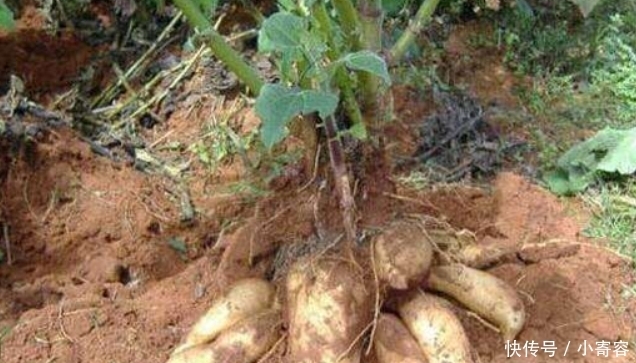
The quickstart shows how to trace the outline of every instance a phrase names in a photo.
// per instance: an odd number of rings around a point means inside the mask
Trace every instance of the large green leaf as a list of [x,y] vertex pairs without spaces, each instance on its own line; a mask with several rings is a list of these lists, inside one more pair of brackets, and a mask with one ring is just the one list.
[[600,2],[600,0],[569,0],[573,3],[578,6],[580,10],[584,17],[587,17],[591,12]]
[[553,193],[560,195],[571,195],[585,190],[594,180],[594,174],[585,169],[579,168],[570,168],[569,170],[558,168],[545,174],[543,178]]
[[[319,65],[324,53],[327,49],[324,41],[314,32],[308,31],[308,24],[305,19],[289,13],[276,13],[265,20],[259,34],[258,44],[260,52],[273,52],[279,57],[279,70],[283,79],[293,83],[297,83],[300,77],[312,77],[316,71],[316,65]],[[295,74],[299,72],[303,74]],[[303,65],[299,67],[302,62]]]
[[390,85],[391,81],[385,61],[379,55],[367,50],[347,54],[342,59],[342,60],[348,68],[355,70],[365,71],[382,78],[387,85]]
[[15,24],[12,11],[7,7],[3,0],[0,0],[0,29],[12,30],[15,28]]
[[633,174],[636,170],[636,128],[629,130],[623,131],[621,138],[615,146],[607,152],[607,153],[600,161],[597,166],[597,169],[608,172],[613,172],[625,175]]
[[560,195],[570,194],[585,190],[597,177],[597,172],[617,173],[623,175],[629,175],[636,172],[636,128],[621,130],[607,128],[600,131],[593,137],[574,146],[557,161],[557,169],[545,175],[544,179],[552,191]]
[[277,84],[267,84],[262,89],[256,101],[255,108],[256,114],[260,117],[262,122],[261,131],[261,137],[262,141],[267,148],[271,148],[286,136],[286,126],[293,117],[314,112],[318,112],[321,118],[326,118],[334,113],[338,104],[339,99],[337,95],[332,93],[314,90],[304,90],[296,89]]
[[601,157],[609,150],[615,148],[623,137],[625,131],[608,128],[599,131],[596,135],[589,139],[576,145],[566,152],[558,161],[558,166],[562,168],[568,168],[572,166],[581,167],[593,170],[597,167]]
[[260,52],[271,52],[275,51],[286,52],[295,49],[299,49],[303,46],[302,39],[306,32],[306,23],[303,18],[287,13],[275,13],[264,21],[260,30],[258,40],[258,47]]

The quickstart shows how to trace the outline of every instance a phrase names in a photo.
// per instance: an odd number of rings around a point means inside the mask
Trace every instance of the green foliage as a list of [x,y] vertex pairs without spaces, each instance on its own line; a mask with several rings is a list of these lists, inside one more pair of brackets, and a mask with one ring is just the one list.
[[204,133],[199,140],[191,144],[188,149],[196,155],[202,163],[213,169],[217,167],[226,160],[237,154],[244,156],[246,152],[249,148],[255,135],[252,133],[242,137],[237,134],[231,127],[224,123],[217,123],[219,124],[210,125],[206,128]]
[[539,127],[533,127],[530,129],[531,141],[537,151],[537,157],[542,171],[550,171],[557,168],[557,162],[562,152],[555,141],[550,139]]
[[288,13],[276,13],[266,19],[259,34],[258,44],[260,52],[271,52],[278,51],[285,53],[298,50],[299,51],[303,49],[302,38],[306,38],[310,36],[307,30],[307,25],[304,18]]
[[266,19],[262,25],[258,40],[259,51],[263,53],[272,53],[276,59],[276,64],[283,80],[292,84],[300,84],[305,77],[310,77],[316,73],[314,66],[320,60],[327,49],[325,43],[316,34],[309,31],[308,19],[285,12],[279,12]]
[[[584,2],[575,0],[568,2],[563,1],[549,2],[517,0],[517,6],[510,8],[506,7],[493,17],[498,27],[498,36],[501,45],[506,47],[505,59],[510,67],[524,74],[559,76],[576,74],[583,77],[588,77],[593,64],[601,53],[601,48],[610,33],[614,33],[613,37],[623,39],[629,46],[634,47],[636,42],[636,3],[632,0],[621,0],[601,2],[593,1],[583,6],[586,10],[593,6],[595,11],[581,10],[588,17],[583,19],[574,5]],[[620,25],[613,20],[614,14],[620,14]],[[612,26],[620,29],[621,35],[611,29]],[[527,6],[519,6],[523,2]]]
[[607,240],[612,248],[614,248],[620,253],[630,257],[636,262],[636,182],[632,180],[621,184],[603,185],[598,189],[587,192],[584,197],[594,212],[594,214],[589,226],[584,230],[585,236],[596,238],[603,238]]
[[[296,116],[317,112],[323,119],[335,113],[340,101],[340,89],[343,85],[337,81],[344,81],[347,87],[353,87],[356,83],[355,71],[367,72],[381,78],[386,84],[390,84],[390,77],[384,60],[373,52],[367,51],[352,52],[349,46],[343,42],[342,31],[334,19],[314,17],[308,9],[316,3],[307,1],[298,4],[291,2],[281,2],[281,11],[270,16],[263,22],[258,39],[259,52],[272,54],[281,76],[282,84],[270,84],[263,87],[256,101],[255,111],[262,121],[261,138],[267,148],[271,148],[287,136],[286,126]],[[336,78],[344,72],[345,77]],[[355,129],[357,135],[364,134]]]
[[576,20],[577,13],[570,3],[560,1],[548,8],[537,7],[533,8],[523,7],[505,8],[497,18],[500,42],[506,47],[505,61],[511,68],[520,73],[537,75],[558,73],[564,74],[580,68],[585,58],[589,53],[589,45],[585,40],[572,35],[571,29]]
[[341,60],[349,69],[368,72],[381,78],[387,85],[392,83],[386,64],[382,58],[370,51],[358,51],[360,52],[350,53],[341,58]]
[[597,56],[591,70],[591,88],[590,93],[597,98],[602,99],[606,106],[613,111],[610,117],[621,123],[628,123],[636,121],[636,47],[634,39],[636,32],[631,32],[626,26],[621,15],[617,14],[611,16],[610,22],[606,28],[597,51]]
[[592,138],[573,147],[560,158],[557,163],[557,169],[545,176],[545,180],[553,192],[563,195],[579,192],[584,190],[602,173],[612,174],[629,175],[636,171],[636,127],[628,130],[618,130],[607,128],[599,132]]
[[[580,65],[565,74],[553,69],[543,77],[534,77],[534,85],[531,91],[526,90],[520,94],[525,103],[535,115],[548,120],[557,128],[587,127],[598,130],[603,127],[627,128],[633,126],[636,119],[636,14],[629,13],[618,15],[598,14],[605,8],[601,7],[589,19],[593,24],[593,31],[589,29],[572,35],[572,37],[590,37],[589,45],[590,51],[587,57],[581,59]],[[610,11],[625,9],[617,4]]]
[[0,29],[12,30],[15,28],[15,24],[13,16],[13,12],[8,7],[5,3],[4,0],[0,0]]
[[314,112],[318,112],[321,118],[328,117],[334,113],[338,104],[338,97],[333,93],[323,91],[295,89],[276,84],[268,84],[263,87],[259,96],[256,101],[255,111],[262,120],[261,138],[266,147],[270,148],[283,139],[286,133],[285,126],[293,117]]

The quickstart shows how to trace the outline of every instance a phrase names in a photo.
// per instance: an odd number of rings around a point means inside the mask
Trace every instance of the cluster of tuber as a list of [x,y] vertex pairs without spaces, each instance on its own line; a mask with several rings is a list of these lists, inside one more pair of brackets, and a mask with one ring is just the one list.
[[175,349],[168,363],[210,363],[221,362],[250,363],[260,361],[281,337],[282,329],[286,329],[286,348],[284,359],[291,363],[354,363],[367,362],[390,363],[470,363],[474,361],[466,333],[452,306],[452,301],[470,310],[499,329],[504,340],[514,339],[524,326],[525,312],[523,303],[513,288],[492,275],[460,263],[451,263],[435,255],[434,241],[414,222],[394,222],[372,240],[368,263],[359,264],[337,256],[309,256],[295,262],[289,270],[281,294],[283,302],[278,304],[274,286],[265,280],[249,279],[239,281],[228,290],[194,326],[181,345]]

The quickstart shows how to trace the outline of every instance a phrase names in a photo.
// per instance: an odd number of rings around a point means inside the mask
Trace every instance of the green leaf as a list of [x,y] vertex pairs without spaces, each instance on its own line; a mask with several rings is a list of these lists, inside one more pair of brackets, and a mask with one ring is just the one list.
[[267,148],[271,148],[286,136],[286,126],[293,117],[314,112],[318,112],[320,117],[324,118],[334,113],[338,104],[339,99],[336,94],[322,91],[294,89],[277,84],[267,84],[262,89],[256,101],[255,108],[255,112],[262,119],[261,134],[262,141]]
[[11,30],[15,29],[15,24],[12,11],[7,7],[3,0],[0,0],[0,29]]
[[592,171],[596,170],[601,158],[605,156],[607,152],[614,149],[626,135],[626,131],[607,128],[600,131],[593,137],[585,141],[574,146],[561,157],[557,163],[559,167],[566,169],[573,167],[582,167]]
[[592,11],[600,2],[600,0],[569,0],[573,3],[578,6],[580,10],[584,17],[587,17]]
[[608,128],[600,131],[593,137],[574,146],[557,161],[557,169],[545,175],[544,179],[552,191],[560,195],[576,193],[584,190],[598,177],[597,172],[617,173],[623,175],[630,175],[636,172],[636,127],[628,130],[619,130]]
[[279,51],[283,52],[295,49],[300,49],[303,44],[301,40],[304,34],[307,33],[306,24],[303,18],[287,13],[283,13],[279,12],[271,16],[264,21],[259,33],[258,42],[258,47],[260,52],[268,52]]
[[622,137],[614,147],[607,152],[607,153],[597,165],[597,170],[608,172],[613,172],[625,175],[633,174],[636,170],[636,128],[622,132]]
[[342,60],[348,68],[354,70],[365,71],[382,78],[387,85],[391,85],[391,81],[385,61],[379,55],[367,50],[347,54],[342,59]]
[[572,193],[570,185],[567,171],[561,169],[557,169],[547,173],[543,176],[543,180],[545,181],[552,192],[558,195],[568,195]]
[[594,180],[594,174],[581,170],[570,170],[558,169],[548,173],[544,176],[544,180],[548,185],[552,192],[558,195],[572,195],[578,192],[584,191]]

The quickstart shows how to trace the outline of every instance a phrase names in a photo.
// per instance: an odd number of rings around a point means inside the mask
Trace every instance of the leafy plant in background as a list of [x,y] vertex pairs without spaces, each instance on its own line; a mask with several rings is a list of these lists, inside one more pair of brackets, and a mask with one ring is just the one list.
[[552,191],[557,194],[568,195],[585,190],[589,186],[599,177],[615,175],[633,175],[636,171],[636,127],[626,130],[618,130],[607,128],[599,132],[593,137],[575,146],[559,158],[556,169],[545,176],[545,180]]
[[3,0],[0,0],[0,29],[4,29],[11,30],[15,28],[15,24],[13,16],[13,13],[5,3]]
[[500,41],[506,48],[504,59],[508,66],[520,73],[527,74],[562,74],[581,67],[581,63],[589,51],[587,50],[588,44],[577,37],[573,37],[570,31],[575,18],[576,13],[571,10],[573,6],[568,2],[562,1],[549,3],[548,5],[531,7],[527,2],[523,1],[527,5],[504,9],[501,16],[495,20],[498,24]]
[[615,123],[633,123],[636,118],[636,49],[633,38],[636,34],[630,34],[623,21],[623,16],[615,13],[611,18],[609,23],[603,33],[597,52],[597,56],[591,72],[592,94],[603,101],[612,112],[604,116],[614,119]]

